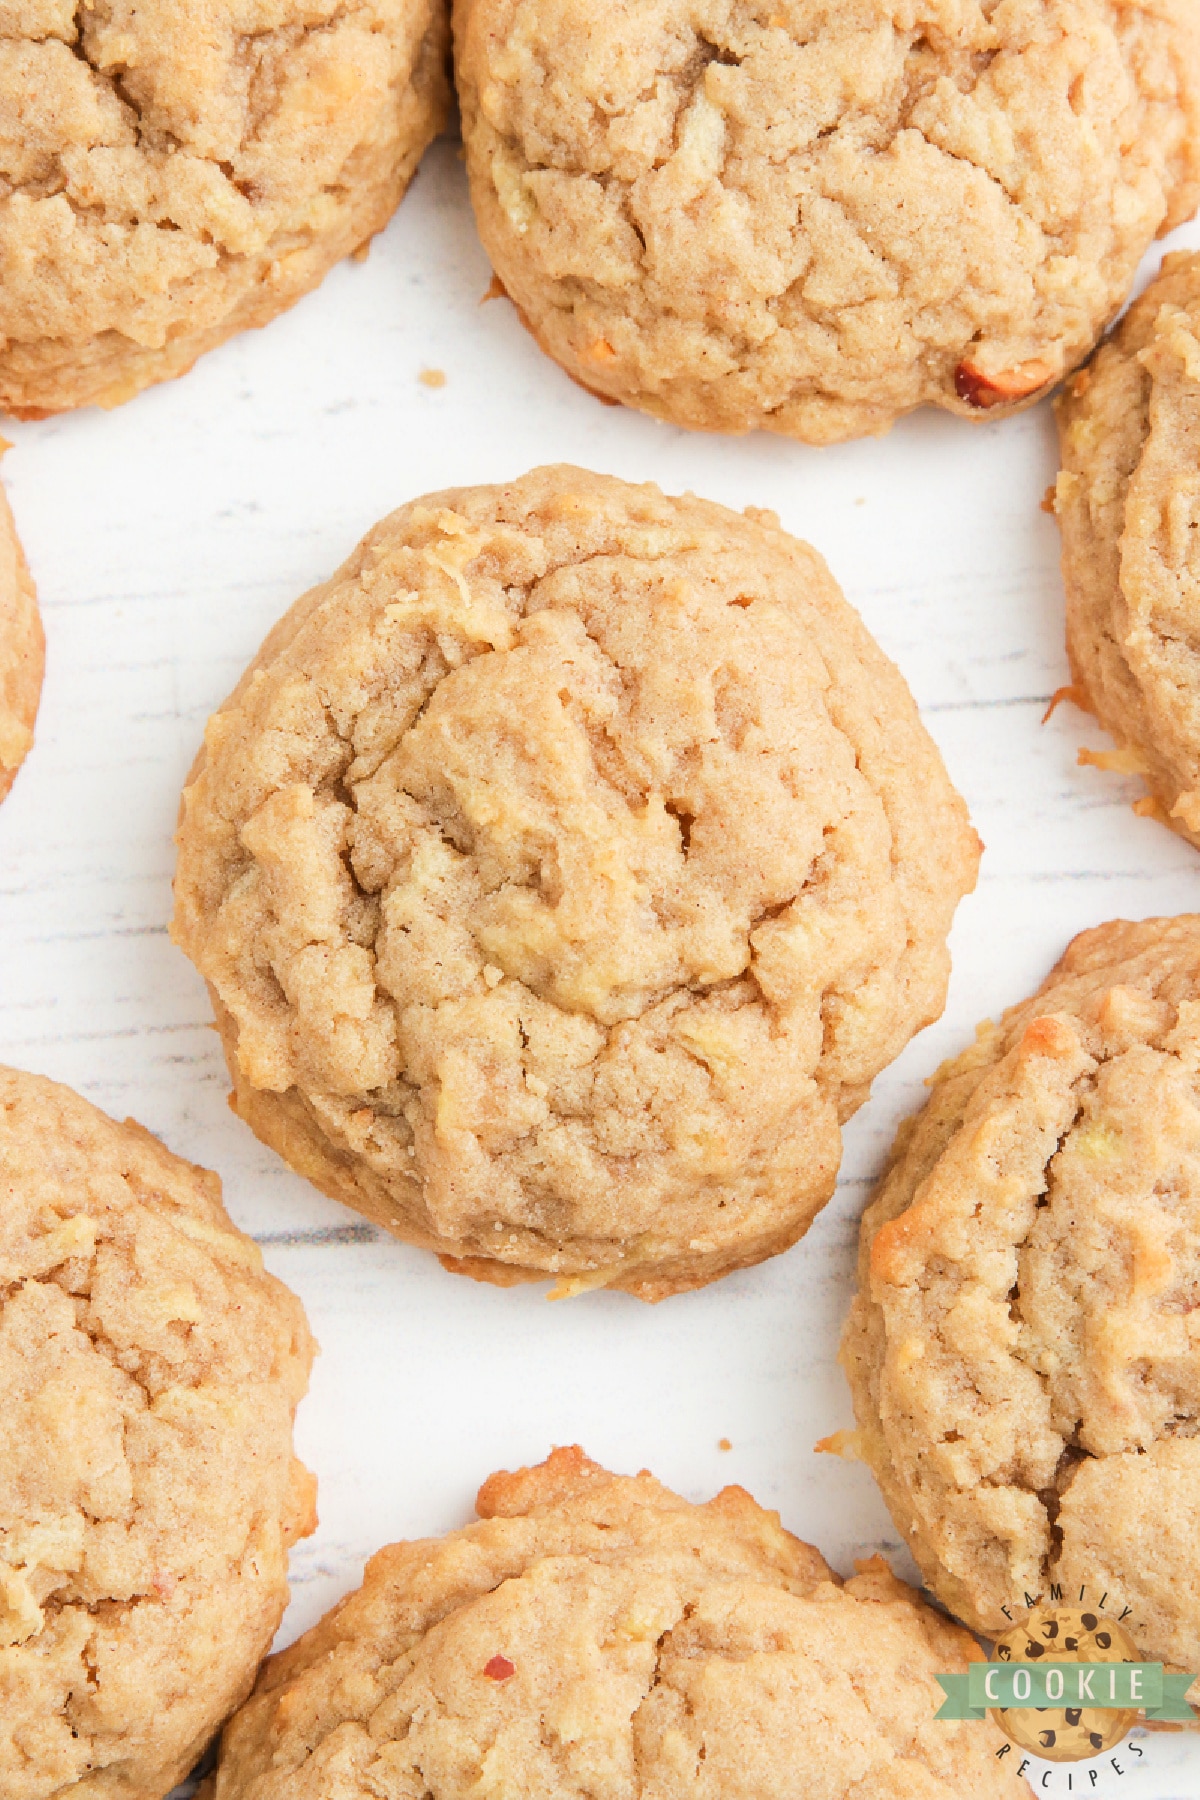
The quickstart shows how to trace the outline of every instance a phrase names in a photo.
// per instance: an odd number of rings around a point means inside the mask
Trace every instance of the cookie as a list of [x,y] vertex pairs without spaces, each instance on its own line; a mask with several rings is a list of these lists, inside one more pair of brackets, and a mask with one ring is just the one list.
[[6,498],[0,487],[0,801],[7,795],[20,767],[33,744],[33,730],[41,693],[44,663],[44,638],[34,588]]
[[[994,1661],[1036,1663],[1048,1657],[1057,1664],[1109,1664],[1140,1661],[1138,1647],[1121,1625],[1109,1616],[1082,1608],[1044,1605],[1002,1634],[991,1648]],[[1118,1747],[1140,1719],[1140,1709],[1066,1705],[1059,1707],[989,1708],[991,1718],[1017,1747],[1049,1762],[1089,1761]]]
[[92,0],[82,9],[54,0],[17,0],[0,24],[0,408],[24,418],[92,403],[112,407],[152,383],[184,373],[200,355],[240,330],[264,324],[316,285],[333,265],[385,226],[445,114],[447,22],[445,0],[213,0],[201,10],[168,0]]
[[1035,996],[980,1029],[976,1045],[938,1070],[927,1107],[900,1131],[889,1170],[863,1221],[859,1287],[841,1347],[858,1420],[856,1441],[932,1591],[963,1621],[992,1636],[1004,1631],[1038,1595],[1077,1604],[1081,1590],[1123,1615],[1143,1657],[1190,1670],[1200,1668],[1200,990],[1200,915],[1101,926],[1078,937]]
[[330,581],[296,603],[210,726],[182,805],[173,934],[210,983],[240,1115],[301,1173],[401,1237],[439,1251],[458,1271],[505,1283],[549,1275],[657,1299],[775,1254],[797,1240],[834,1189],[842,1121],[864,1101],[872,1078],[943,1005],[951,914],[976,877],[978,842],[904,684],[842,597],[818,556],[770,520],[561,466],[507,484],[431,495],[385,518]]
[[935,1674],[962,1671],[981,1653],[966,1634],[928,1608],[875,1556],[844,1586],[822,1560],[737,1487],[701,1506],[687,1503],[645,1474],[613,1477],[575,1450],[557,1450],[540,1467],[492,1476],[479,1493],[480,1522],[444,1539],[388,1546],[369,1562],[363,1585],[264,1670],[252,1698],[226,1729],[211,1800],[361,1800],[380,1795],[462,1800],[487,1793],[553,1800],[652,1793],[656,1800],[743,1800],[816,1794],[834,1800],[881,1794],[936,1800],[1019,1800],[1027,1788],[995,1755],[1003,1740],[991,1724],[934,1722],[943,1695]]
[[883,431],[909,410],[929,403],[970,418],[994,417],[1034,401],[1086,355],[1123,301],[1150,241],[1194,212],[1200,192],[1200,16],[1193,0],[1026,0],[815,5],[812,0],[625,0],[598,13],[588,0],[455,0],[456,65],[473,200],[481,236],[498,276],[544,349],[585,387],[681,425],[735,433],[760,427],[818,444]]
[[215,1176],[176,1157],[134,1122],[117,1124],[70,1090],[34,1075],[0,1068],[0,1792],[6,1800],[159,1800],[188,1771],[223,1720],[247,1695],[287,1604],[287,1547],[314,1526],[312,1479],[292,1455],[292,1415],[306,1386],[313,1348],[299,1300],[263,1270],[259,1249],[229,1221]]
[[1093,713],[1118,744],[1116,753],[1082,753],[1081,760],[1145,777],[1152,797],[1137,808],[1154,813],[1200,848],[1200,552],[1195,542],[1200,524],[1200,254],[1168,256],[1162,272],[1057,404],[1062,465],[1052,501],[1062,532],[1072,699]]

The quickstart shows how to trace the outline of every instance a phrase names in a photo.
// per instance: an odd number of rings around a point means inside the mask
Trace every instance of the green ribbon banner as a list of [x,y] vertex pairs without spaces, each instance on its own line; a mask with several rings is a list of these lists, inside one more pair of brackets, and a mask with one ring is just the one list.
[[1194,1674],[1166,1674],[1161,1663],[1135,1663],[1013,1662],[972,1663],[968,1674],[940,1675],[935,1677],[948,1697],[935,1717],[948,1720],[982,1719],[989,1708],[1061,1709],[1079,1707],[1107,1710],[1144,1709],[1147,1719],[1194,1722],[1196,1715],[1183,1697],[1195,1678]]

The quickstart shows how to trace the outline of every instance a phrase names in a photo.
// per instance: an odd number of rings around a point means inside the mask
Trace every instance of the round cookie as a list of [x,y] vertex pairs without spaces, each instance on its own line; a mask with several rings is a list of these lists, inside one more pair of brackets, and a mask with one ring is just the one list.
[[318,283],[333,265],[385,226],[445,113],[446,0],[213,0],[201,10],[171,0],[91,0],[83,9],[58,0],[22,0],[5,8],[0,43],[0,408],[25,418],[87,404],[116,405],[152,383],[184,373],[198,356],[240,330],[264,324]]
[[1200,915],[1101,926],[1078,937],[1036,995],[980,1029],[976,1045],[938,1070],[927,1107],[900,1130],[887,1176],[863,1220],[859,1290],[841,1347],[859,1426],[854,1438],[931,1589],[958,1618],[995,1637],[1037,1597],[1106,1596],[1147,1659],[1194,1671],[1200,1660]]
[[217,1177],[174,1156],[138,1125],[113,1121],[70,1090],[32,1075],[0,1068],[0,1791],[6,1800],[159,1800],[187,1772],[224,1719],[248,1693],[287,1604],[287,1547],[314,1527],[314,1483],[292,1454],[292,1413],[307,1384],[313,1348],[299,1300],[264,1271],[258,1249],[227,1218]]
[[240,1115],[302,1174],[402,1237],[440,1252],[459,1271],[502,1282],[558,1275],[568,1291],[610,1285],[656,1300],[787,1248],[834,1190],[842,1121],[864,1101],[872,1078],[944,1004],[950,917],[975,877],[979,845],[900,675],[879,651],[813,551],[756,516],[559,466],[505,485],[434,494],[385,518],[332,580],[295,604],[209,728],[182,805],[173,933],[210,983]]
[[384,1794],[455,1800],[486,1793],[563,1800],[653,1794],[656,1800],[854,1799],[883,1793],[920,1800],[1019,1800],[1028,1789],[996,1754],[1004,1740],[990,1723],[934,1721],[943,1696],[934,1675],[960,1671],[981,1654],[968,1635],[928,1608],[875,1556],[844,1587],[816,1551],[793,1537],[737,1487],[700,1506],[687,1503],[648,1476],[613,1477],[574,1450],[556,1450],[541,1467],[491,1477],[476,1503],[483,1520],[442,1540],[391,1545],[369,1562],[363,1585],[264,1669],[252,1699],[226,1728],[210,1800],[361,1800]]
[[[1138,1648],[1121,1625],[1107,1616],[1079,1607],[1041,1606],[1023,1622],[1002,1633],[991,1649],[994,1661],[1037,1663],[1047,1657],[1057,1663],[1109,1664],[1139,1661]],[[1019,1748],[1050,1762],[1073,1762],[1091,1759],[1117,1747],[1139,1720],[1139,1708],[1116,1709],[1083,1705],[1071,1707],[989,1708],[989,1716]]]
[[1081,760],[1145,777],[1153,797],[1140,803],[1200,847],[1200,525],[1200,254],[1168,256],[1165,268],[1057,404],[1062,466],[1052,503],[1061,527],[1073,699],[1096,716],[1118,743],[1117,753],[1082,753]]
[[456,64],[473,201],[482,238],[498,276],[543,348],[585,387],[681,425],[736,433],[760,427],[819,444],[885,430],[901,415],[927,402],[974,419],[1011,411],[1042,394],[1086,355],[1127,294],[1148,244],[1194,211],[1200,194],[1200,18],[1193,0],[978,0],[818,4],[816,0],[622,0],[598,14],[588,0],[455,0]]
[[20,767],[33,744],[33,730],[41,694],[44,664],[44,637],[34,589],[6,496],[0,487],[0,801],[7,795]]

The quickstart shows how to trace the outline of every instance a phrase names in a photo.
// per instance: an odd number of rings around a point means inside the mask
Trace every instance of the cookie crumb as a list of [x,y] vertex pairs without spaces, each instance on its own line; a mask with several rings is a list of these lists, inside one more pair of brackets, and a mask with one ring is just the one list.
[[428,367],[421,370],[418,378],[421,384],[431,389],[440,389],[446,385],[447,379],[445,372],[437,368]]
[[718,1450],[722,1452],[728,1452],[732,1450],[732,1441],[726,1437],[721,1437],[718,1441]]
[[858,1445],[858,1433],[851,1429],[840,1429],[818,1441],[814,1446],[815,1453],[835,1455],[847,1461],[862,1461]]

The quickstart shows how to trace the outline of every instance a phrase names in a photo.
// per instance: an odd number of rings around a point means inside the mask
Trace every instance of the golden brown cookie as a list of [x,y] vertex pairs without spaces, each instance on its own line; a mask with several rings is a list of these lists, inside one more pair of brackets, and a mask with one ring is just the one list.
[[214,0],[200,9],[177,0],[96,0],[81,8],[58,0],[13,0],[0,18],[0,407],[26,418],[91,403],[114,406],[148,385],[185,372],[199,355],[242,329],[264,324],[318,283],[334,264],[385,225],[445,113],[446,0]]
[[996,416],[1032,402],[1086,355],[1129,291],[1139,260],[1155,236],[1191,215],[1200,197],[1200,17],[1195,0],[976,0],[818,4],[816,0],[623,0],[599,10],[588,0],[455,0],[456,65],[472,194],[481,236],[498,275],[541,345],[583,386],[682,425],[737,433],[759,427],[819,443],[884,431],[901,415],[927,402],[971,418]]
[[187,1772],[225,1717],[246,1696],[287,1604],[287,1547],[313,1528],[314,1483],[292,1454],[292,1414],[307,1384],[313,1348],[299,1300],[265,1271],[256,1245],[233,1226],[222,1205],[217,1177],[176,1157],[134,1122],[117,1124],[70,1090],[36,1076],[0,1068],[0,1792],[6,1800],[159,1800]]
[[842,1121],[864,1101],[872,1079],[943,1006],[953,908],[974,882],[979,845],[903,681],[845,602],[819,557],[769,520],[560,466],[506,484],[431,495],[385,518],[330,582],[306,595],[278,625],[231,699],[212,720],[183,800],[173,933],[211,985],[239,1113],[302,1174],[402,1237],[437,1250],[461,1271],[504,1283],[549,1275],[658,1298],[762,1259],[794,1243],[834,1189]]
[[883,1185],[863,1219],[859,1291],[841,1348],[858,1420],[857,1443],[932,1590],[957,1617],[991,1635],[1004,1631],[1036,1595],[1109,1597],[1147,1658],[1194,1671],[1200,1662],[1200,915],[1104,925],[1077,938],[1037,994],[979,1031],[977,1044],[938,1071],[926,1109],[901,1129]]
[[613,1477],[575,1450],[558,1450],[540,1467],[493,1476],[479,1492],[481,1521],[444,1539],[391,1545],[370,1560],[362,1587],[262,1671],[256,1693],[225,1730],[213,1800],[371,1800],[384,1795],[459,1800],[484,1794],[554,1800],[620,1800],[635,1792],[663,1800],[800,1800],[818,1791],[827,1800],[1018,1800],[1028,1789],[995,1755],[1003,1740],[991,1724],[935,1722],[943,1697],[935,1674],[962,1671],[981,1654],[968,1635],[928,1608],[875,1557],[843,1586],[816,1551],[793,1537],[738,1487],[701,1506],[686,1503],[650,1477]]
[[33,745],[33,730],[41,693],[44,664],[44,638],[34,588],[5,494],[0,487],[0,801],[8,794],[21,764]]
[[1062,531],[1072,698],[1093,713],[1118,742],[1116,753],[1083,753],[1081,760],[1145,777],[1153,798],[1137,809],[1153,812],[1200,847],[1200,254],[1168,256],[1162,272],[1057,404],[1062,463],[1053,503]]

